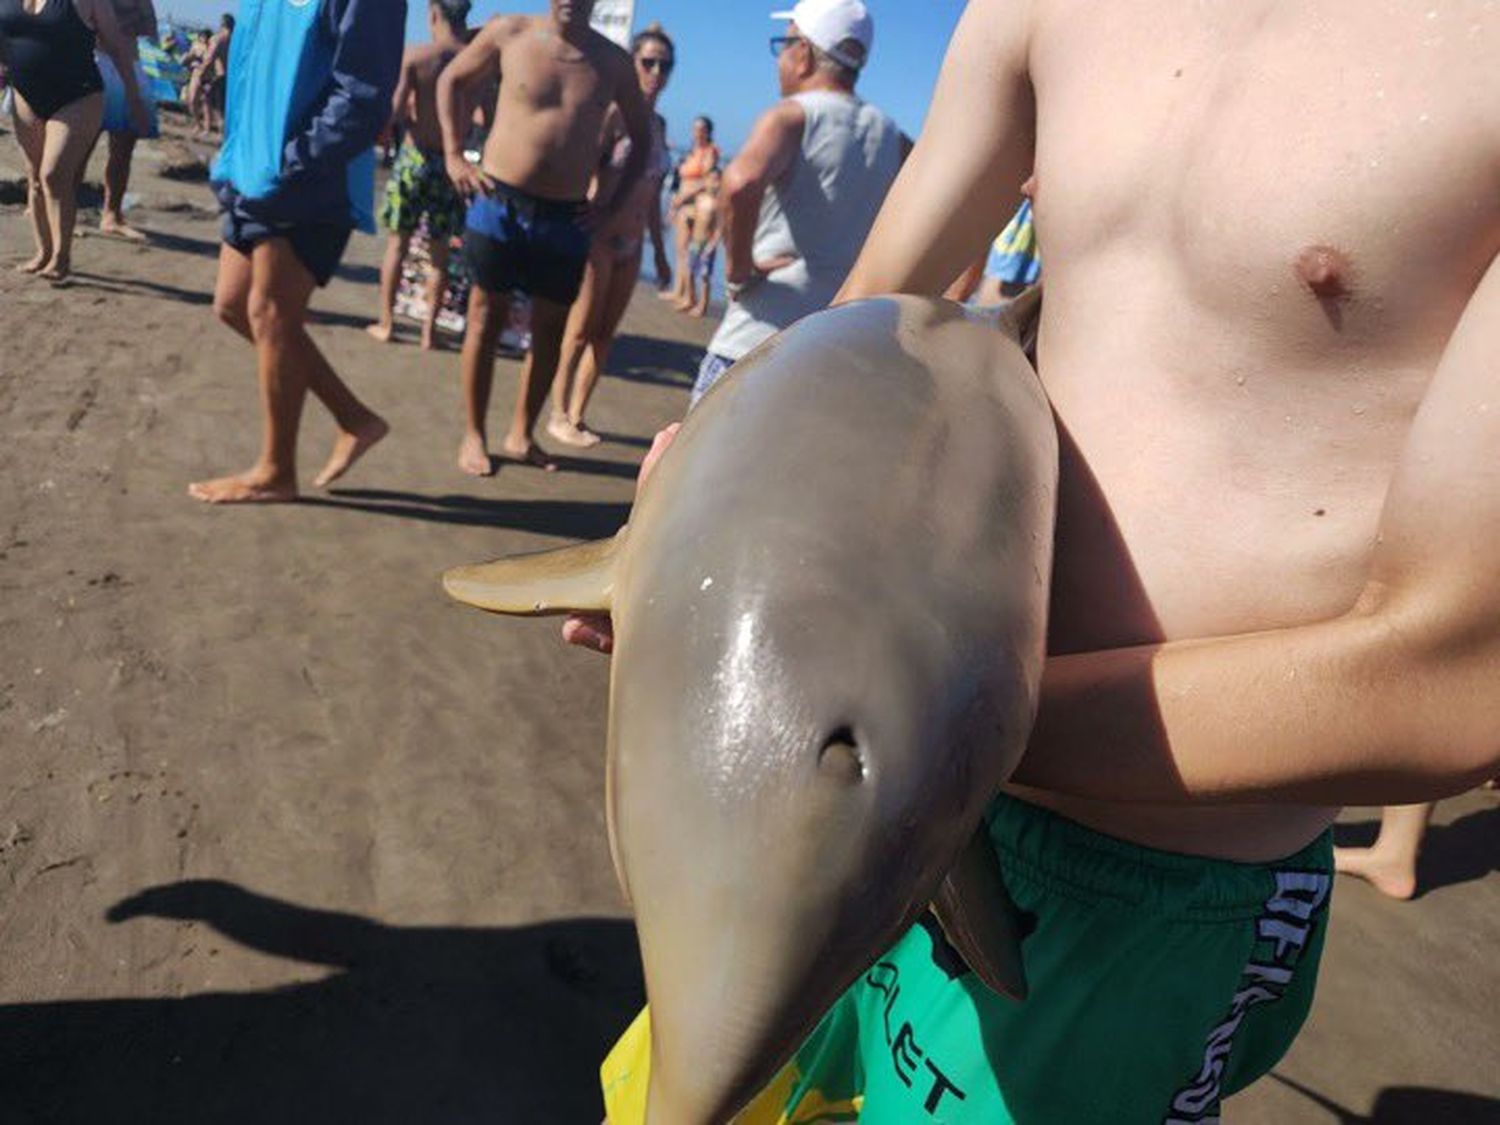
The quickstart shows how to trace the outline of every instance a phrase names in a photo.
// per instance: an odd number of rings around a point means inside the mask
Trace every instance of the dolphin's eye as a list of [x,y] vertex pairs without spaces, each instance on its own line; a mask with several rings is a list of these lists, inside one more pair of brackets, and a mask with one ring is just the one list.
[[852,728],[846,725],[834,729],[824,741],[819,754],[819,771],[832,779],[851,784],[863,780],[865,771],[863,758]]

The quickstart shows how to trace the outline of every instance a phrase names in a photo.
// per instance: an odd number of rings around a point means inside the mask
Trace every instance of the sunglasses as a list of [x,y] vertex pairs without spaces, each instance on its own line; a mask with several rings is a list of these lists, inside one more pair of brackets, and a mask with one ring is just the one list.
[[771,56],[779,58],[783,51],[790,45],[804,41],[804,37],[796,36],[775,36],[770,39]]
[[644,69],[650,73],[670,74],[674,65],[671,60],[659,57],[640,57],[635,61]]

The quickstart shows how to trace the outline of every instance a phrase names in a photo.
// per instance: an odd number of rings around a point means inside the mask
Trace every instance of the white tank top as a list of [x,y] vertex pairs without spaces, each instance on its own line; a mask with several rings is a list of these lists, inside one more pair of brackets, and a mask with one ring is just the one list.
[[792,254],[798,260],[771,273],[731,303],[707,350],[734,361],[803,316],[827,306],[854,263],[902,161],[900,131],[889,115],[849,93],[818,91],[792,95],[806,115],[800,148],[786,172],[766,189],[756,227],[753,255],[757,263]]

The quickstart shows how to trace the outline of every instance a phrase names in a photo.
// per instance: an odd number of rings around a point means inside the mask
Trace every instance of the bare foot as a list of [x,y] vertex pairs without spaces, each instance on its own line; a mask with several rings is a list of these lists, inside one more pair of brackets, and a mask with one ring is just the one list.
[[585,447],[596,443],[598,438],[591,442],[586,439],[579,427],[575,426],[573,422],[565,416],[554,413],[549,419],[547,426],[547,432],[555,439],[565,444],[577,447]]
[[50,254],[44,253],[39,253],[25,262],[17,264],[14,268],[16,272],[35,274],[41,271],[50,260]]
[[341,477],[371,448],[388,434],[389,426],[384,420],[372,414],[370,419],[358,426],[352,431],[340,431],[335,440],[333,451],[323,469],[314,479],[315,487],[324,487]]
[[298,499],[298,492],[295,482],[285,483],[265,480],[263,475],[253,470],[244,474],[191,483],[188,487],[189,494],[196,499],[213,504],[286,502]]
[[476,476],[492,476],[495,470],[494,463],[487,450],[484,438],[476,434],[467,434],[461,442],[458,458],[458,466],[465,473]]
[[103,215],[100,221],[99,229],[101,234],[136,242],[144,242],[148,241],[146,234],[130,225],[122,218]]
[[541,469],[546,472],[555,472],[558,467],[555,461],[534,443],[528,443],[523,447],[516,447],[508,441],[501,446],[501,459],[507,461],[527,465]]
[[1409,900],[1414,896],[1416,889],[1416,873],[1413,866],[1391,858],[1374,848],[1334,848],[1335,870],[1364,879],[1386,896],[1400,900]]
[[421,333],[419,345],[422,350],[427,351],[440,350],[441,344],[434,327],[424,325]]
[[706,307],[701,305],[695,306],[689,311],[692,317],[700,319],[704,317],[706,313]]
[[49,282],[52,287],[58,289],[71,287],[73,283],[70,266],[53,264],[36,275]]
[[689,312],[694,306],[689,302],[685,301],[679,301],[674,303],[673,307],[676,311],[683,312]]
[[372,338],[382,343],[387,343],[391,341],[393,334],[393,325],[389,323],[376,322],[367,326],[366,331]]
[[583,422],[574,423],[575,431],[580,438],[579,444],[586,449],[600,444],[602,439],[597,433],[593,431]]

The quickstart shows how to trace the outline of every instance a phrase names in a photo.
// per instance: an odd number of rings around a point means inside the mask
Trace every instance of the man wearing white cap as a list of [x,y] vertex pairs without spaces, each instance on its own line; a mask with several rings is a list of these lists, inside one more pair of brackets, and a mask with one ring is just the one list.
[[772,18],[790,20],[785,34],[771,38],[783,99],[758,119],[745,146],[723,175],[727,216],[725,275],[729,306],[703,360],[694,389],[694,402],[740,357],[799,318],[827,305],[851,268],[909,146],[891,117],[854,95],[854,87],[873,45],[874,23],[861,0],[800,0],[792,10],[772,13]]

